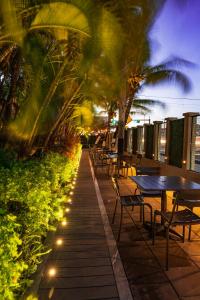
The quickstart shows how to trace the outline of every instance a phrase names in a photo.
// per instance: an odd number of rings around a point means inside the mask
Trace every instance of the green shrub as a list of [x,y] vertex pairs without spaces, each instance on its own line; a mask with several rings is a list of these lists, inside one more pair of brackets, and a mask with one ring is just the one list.
[[63,211],[64,203],[67,199],[67,193],[70,189],[70,183],[76,171],[79,162],[80,152],[80,146],[74,150],[74,157],[68,158],[63,155],[55,153],[50,153],[41,159],[35,159],[24,161],[18,161],[14,160],[6,165],[4,164],[0,169],[0,268],[0,291],[1,299],[9,300],[18,299],[31,282],[30,277],[36,271],[38,264],[42,262],[43,255],[50,251],[43,245],[48,231],[55,230],[58,221],[63,218]]

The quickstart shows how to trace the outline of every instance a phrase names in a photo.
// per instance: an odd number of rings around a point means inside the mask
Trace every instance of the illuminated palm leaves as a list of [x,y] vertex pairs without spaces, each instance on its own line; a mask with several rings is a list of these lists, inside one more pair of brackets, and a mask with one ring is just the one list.
[[88,21],[86,17],[82,11],[80,9],[73,5],[65,3],[58,2],[56,3],[51,3],[43,6],[43,8],[39,11],[31,25],[30,30],[39,29],[52,29],[50,28],[57,29],[65,29],[77,32],[79,32],[81,35],[90,36],[90,30]]
[[14,42],[19,45],[22,45],[24,36],[25,36],[25,32],[22,26],[21,20],[17,18],[16,8],[10,0],[1,0],[0,3],[0,8],[1,14],[3,21],[4,24],[0,39],[0,41],[9,42]]
[[[23,29],[23,34],[18,34],[22,32],[21,19],[21,15],[16,13],[15,9],[10,2],[3,1],[4,10],[9,12],[5,18],[6,26],[8,23],[6,34],[1,36],[2,41],[6,38],[15,36],[15,42],[23,48],[23,54],[26,62],[36,70],[31,91],[29,99],[21,109],[21,114],[17,120],[10,125],[14,134],[29,140],[33,142],[35,136],[36,136],[41,125],[42,120],[44,124],[44,116],[48,124],[48,115],[44,112],[55,108],[52,102],[55,97],[56,93],[62,90],[63,85],[61,83],[63,78],[71,84],[74,79],[78,84],[89,70],[91,66],[95,61],[100,60],[108,69],[112,69],[113,75],[121,58],[124,38],[123,32],[120,24],[114,14],[90,0],[84,1],[75,0],[70,3],[58,2],[43,5],[39,10],[29,9],[35,16],[29,26]],[[74,33],[80,47],[81,54],[77,60],[72,63],[69,54],[66,50],[66,46],[59,46],[59,41],[65,42],[68,48],[70,41],[69,37]],[[55,44],[56,51],[50,51],[45,43],[43,45],[43,51],[42,60],[38,62],[37,57],[41,57],[40,46],[37,54],[38,39],[40,35],[47,33],[52,34],[52,44]],[[75,66],[77,76],[73,79],[70,72],[70,68],[74,69]],[[73,96],[71,94],[69,99],[64,99],[66,115],[68,107],[67,103]],[[9,24],[8,20],[14,20],[12,27]],[[63,104],[61,101],[57,106],[61,105],[63,108]],[[32,40],[35,39],[35,46]],[[31,56],[31,51],[35,54]],[[83,71],[82,66],[86,66]],[[59,112],[58,106],[56,111]],[[59,114],[57,119],[59,121]]]
[[106,58],[110,60],[111,63],[113,68],[116,69],[120,60],[121,60],[122,51],[124,39],[122,28],[116,17],[111,13],[105,9],[102,9],[102,13],[101,13],[99,25],[97,34],[100,42],[100,44],[102,51],[101,55]]

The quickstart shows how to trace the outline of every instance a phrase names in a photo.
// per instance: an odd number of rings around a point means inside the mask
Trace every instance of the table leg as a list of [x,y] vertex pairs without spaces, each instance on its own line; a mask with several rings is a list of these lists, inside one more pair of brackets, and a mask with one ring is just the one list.
[[[162,191],[161,202],[161,212],[166,212],[167,208],[167,198],[166,191]],[[163,225],[164,222],[162,218],[161,222]]]

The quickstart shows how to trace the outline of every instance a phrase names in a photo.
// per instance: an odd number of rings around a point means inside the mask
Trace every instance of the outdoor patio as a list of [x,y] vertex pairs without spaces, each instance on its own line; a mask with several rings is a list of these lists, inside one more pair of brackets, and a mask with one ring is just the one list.
[[[170,266],[169,271],[165,271],[165,238],[156,235],[156,244],[152,246],[151,236],[139,221],[139,208],[130,211],[134,219],[134,225],[126,212],[124,217],[120,243],[116,243],[112,233],[116,239],[119,222],[119,210],[117,213],[114,226],[111,223],[115,200],[115,195],[110,179],[105,171],[98,169],[96,181],[89,159],[88,150],[83,150],[77,181],[68,216],[67,228],[59,227],[56,233],[54,243],[59,238],[63,238],[63,245],[55,246],[46,265],[39,291],[40,299],[77,299],[140,299],[159,299],[166,300],[180,299],[195,300],[200,299],[200,289],[199,285],[200,275],[200,226],[192,226],[192,241],[183,243],[179,241],[170,240]],[[120,186],[124,194],[134,193],[135,186],[130,179],[120,179]],[[148,199],[154,209],[160,208],[160,199]],[[51,279],[48,272],[53,266],[57,272]],[[172,193],[168,192],[168,204],[172,202]],[[118,248],[121,260],[118,257],[117,247]],[[148,219],[148,213],[145,213],[146,219]],[[107,214],[110,222],[107,222]],[[121,263],[125,270],[124,274]],[[131,298],[130,289],[132,294]]]

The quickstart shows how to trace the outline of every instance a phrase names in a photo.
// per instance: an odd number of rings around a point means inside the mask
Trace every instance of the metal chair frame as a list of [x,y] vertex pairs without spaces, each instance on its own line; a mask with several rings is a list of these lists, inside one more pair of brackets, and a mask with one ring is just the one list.
[[169,232],[172,226],[183,226],[183,231],[182,240],[184,243],[185,239],[185,226],[189,225],[195,225],[200,224],[200,217],[194,213],[189,209],[186,209],[179,211],[176,210],[178,196],[178,192],[174,199],[173,203],[173,207],[171,212],[163,212],[156,210],[154,211],[153,230],[153,237],[152,241],[153,245],[155,244],[156,226],[156,218],[157,216],[161,216],[164,221],[164,224],[166,232],[166,270],[170,269],[169,268]]
[[[178,212],[179,206],[188,207],[192,212],[195,207],[200,207],[200,199],[197,198],[197,195],[194,193],[190,191],[183,191],[178,194],[178,197],[176,201],[176,209]],[[191,241],[191,235],[192,225],[189,225],[188,241]],[[195,198],[196,198],[198,199],[194,199]]]
[[[141,168],[143,167],[136,167],[136,175],[138,176],[143,175],[150,176],[159,175],[160,173],[160,169],[159,167],[155,167],[155,169],[153,166],[152,170],[150,166],[149,171],[147,170],[145,171]],[[154,191],[148,192],[150,191],[144,191],[140,190],[140,194],[144,197],[146,197],[161,198],[162,196],[162,192],[160,191]],[[138,185],[135,190],[135,194],[138,189]]]
[[105,160],[101,158],[101,154],[95,152],[91,152],[91,158],[95,173],[96,173],[98,168],[104,169],[102,168],[106,167],[108,168],[107,173],[109,170],[109,165],[110,165],[107,161],[103,161]]
[[[142,221],[144,223],[145,216],[144,211],[144,206],[147,206],[150,210],[150,215],[151,225],[152,223],[152,207],[149,203],[145,203],[143,200],[143,197],[140,195],[135,195],[137,194],[131,195],[121,196],[120,194],[120,190],[118,182],[116,178],[112,177],[113,190],[114,189],[116,193],[116,198],[114,210],[112,220],[112,224],[114,224],[115,218],[116,213],[117,209],[118,202],[120,202],[121,206],[120,215],[120,221],[117,239],[118,242],[120,240],[121,230],[122,226],[123,216],[124,207],[131,207],[138,206],[141,208],[140,213],[140,221]],[[133,218],[129,215],[134,223],[134,221]]]

